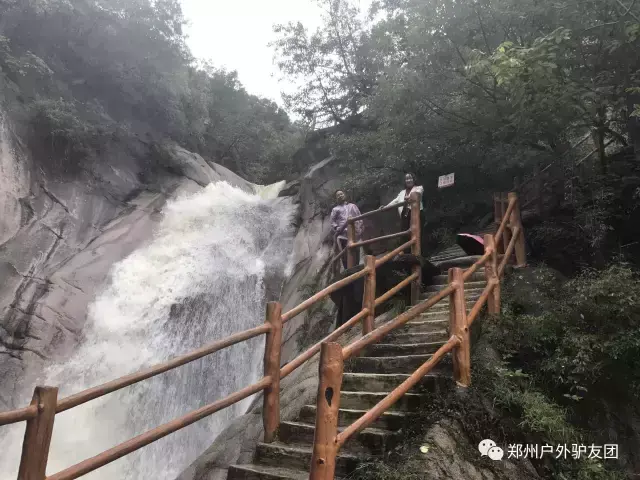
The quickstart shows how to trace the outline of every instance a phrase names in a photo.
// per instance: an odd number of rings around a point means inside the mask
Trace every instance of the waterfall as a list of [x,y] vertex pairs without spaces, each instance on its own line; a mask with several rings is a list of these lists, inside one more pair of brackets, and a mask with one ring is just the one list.
[[[152,241],[112,267],[108,283],[90,305],[84,337],[72,357],[61,363],[49,367],[40,383],[60,387],[59,398],[182,354],[215,340],[258,325],[264,321],[265,272],[285,270],[292,245],[291,219],[294,205],[287,199],[276,198],[278,187],[256,189],[259,194],[248,194],[223,182],[208,185],[200,192],[168,202]],[[145,431],[214,401],[257,381],[262,375],[264,337],[258,337],[57,415],[47,471],[51,474],[96,454]],[[150,445],[86,476],[90,479],[172,480],[207,448],[230,420],[244,413],[250,402],[251,397]],[[2,480],[15,479],[24,427],[11,429],[0,444]]]

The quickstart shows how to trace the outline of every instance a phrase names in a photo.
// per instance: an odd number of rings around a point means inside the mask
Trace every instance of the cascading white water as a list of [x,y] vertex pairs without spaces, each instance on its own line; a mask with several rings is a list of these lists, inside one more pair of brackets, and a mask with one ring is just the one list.
[[[290,200],[262,197],[276,197],[279,187],[262,188],[262,196],[249,194],[222,182],[208,186],[200,192],[168,203],[153,240],[114,266],[108,284],[90,306],[84,338],[72,358],[49,368],[41,384],[60,386],[59,397],[67,395],[165,360],[236,332],[259,325],[264,321],[265,271],[284,271],[291,248],[291,217],[294,209]],[[147,430],[221,398],[258,380],[261,376],[264,338],[258,337],[63,413],[56,416],[47,472],[55,472],[94,455]],[[244,413],[249,403],[248,399],[94,472],[85,478],[117,480],[172,480],[201,453],[232,418]],[[15,478],[23,428],[13,429],[0,445],[2,480]]]

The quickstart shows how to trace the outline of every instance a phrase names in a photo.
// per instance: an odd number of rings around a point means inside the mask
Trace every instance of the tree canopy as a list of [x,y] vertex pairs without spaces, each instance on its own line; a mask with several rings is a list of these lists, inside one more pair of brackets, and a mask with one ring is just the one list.
[[183,30],[185,23],[179,0],[0,0],[0,83],[15,90],[25,104],[39,137],[49,140],[54,156],[73,157],[75,161],[82,161],[92,154],[100,140],[114,134],[124,135],[152,133],[156,136],[168,137],[214,161],[222,163],[255,181],[274,181],[289,168],[288,159],[301,141],[298,129],[291,123],[287,114],[273,102],[248,94],[239,82],[236,74],[207,65],[197,65],[186,46]]
[[[314,117],[322,124],[339,124],[355,117],[355,133],[333,137],[333,150],[352,172],[351,187],[364,196],[393,183],[400,185],[402,171],[415,171],[425,185],[428,221],[443,227],[448,217],[462,223],[486,209],[490,191],[512,189],[514,180],[554,161],[569,166],[595,149],[593,168],[606,173],[611,152],[640,141],[637,114],[640,61],[640,2],[629,0],[474,0],[378,0],[365,16],[350,0],[319,0],[326,13],[322,27],[311,33],[300,24],[275,27],[280,36],[275,44],[284,74],[297,76],[302,87],[288,99],[291,109]],[[437,176],[456,172],[456,188],[436,190]]]

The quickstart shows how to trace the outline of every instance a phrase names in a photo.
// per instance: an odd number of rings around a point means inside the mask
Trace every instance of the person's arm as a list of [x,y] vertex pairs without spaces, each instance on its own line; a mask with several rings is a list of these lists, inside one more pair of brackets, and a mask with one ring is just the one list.
[[386,205],[380,207],[380,208],[384,208],[392,205],[404,202],[404,190],[403,190],[398,194],[399,195]]

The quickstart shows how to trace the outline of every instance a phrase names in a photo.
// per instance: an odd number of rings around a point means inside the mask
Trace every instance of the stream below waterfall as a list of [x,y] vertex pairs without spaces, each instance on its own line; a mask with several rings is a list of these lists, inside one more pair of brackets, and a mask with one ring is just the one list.
[[[286,275],[293,241],[291,221],[295,208],[288,198],[276,198],[282,184],[258,188],[258,195],[246,193],[223,182],[208,185],[200,192],[168,202],[151,241],[112,267],[106,284],[90,305],[82,339],[71,357],[48,368],[38,383],[60,387],[59,398],[190,351],[212,341],[261,324],[264,320],[265,280],[273,276],[279,281]],[[47,470],[51,474],[99,453],[161,424],[221,398],[258,380],[262,375],[264,336],[236,345],[186,365],[57,415]],[[105,480],[172,480],[204,451],[231,420],[245,412],[252,399],[248,398],[82,478]],[[0,444],[0,480],[16,479],[25,423],[3,428]],[[28,404],[33,385],[26,385],[22,404]]]

